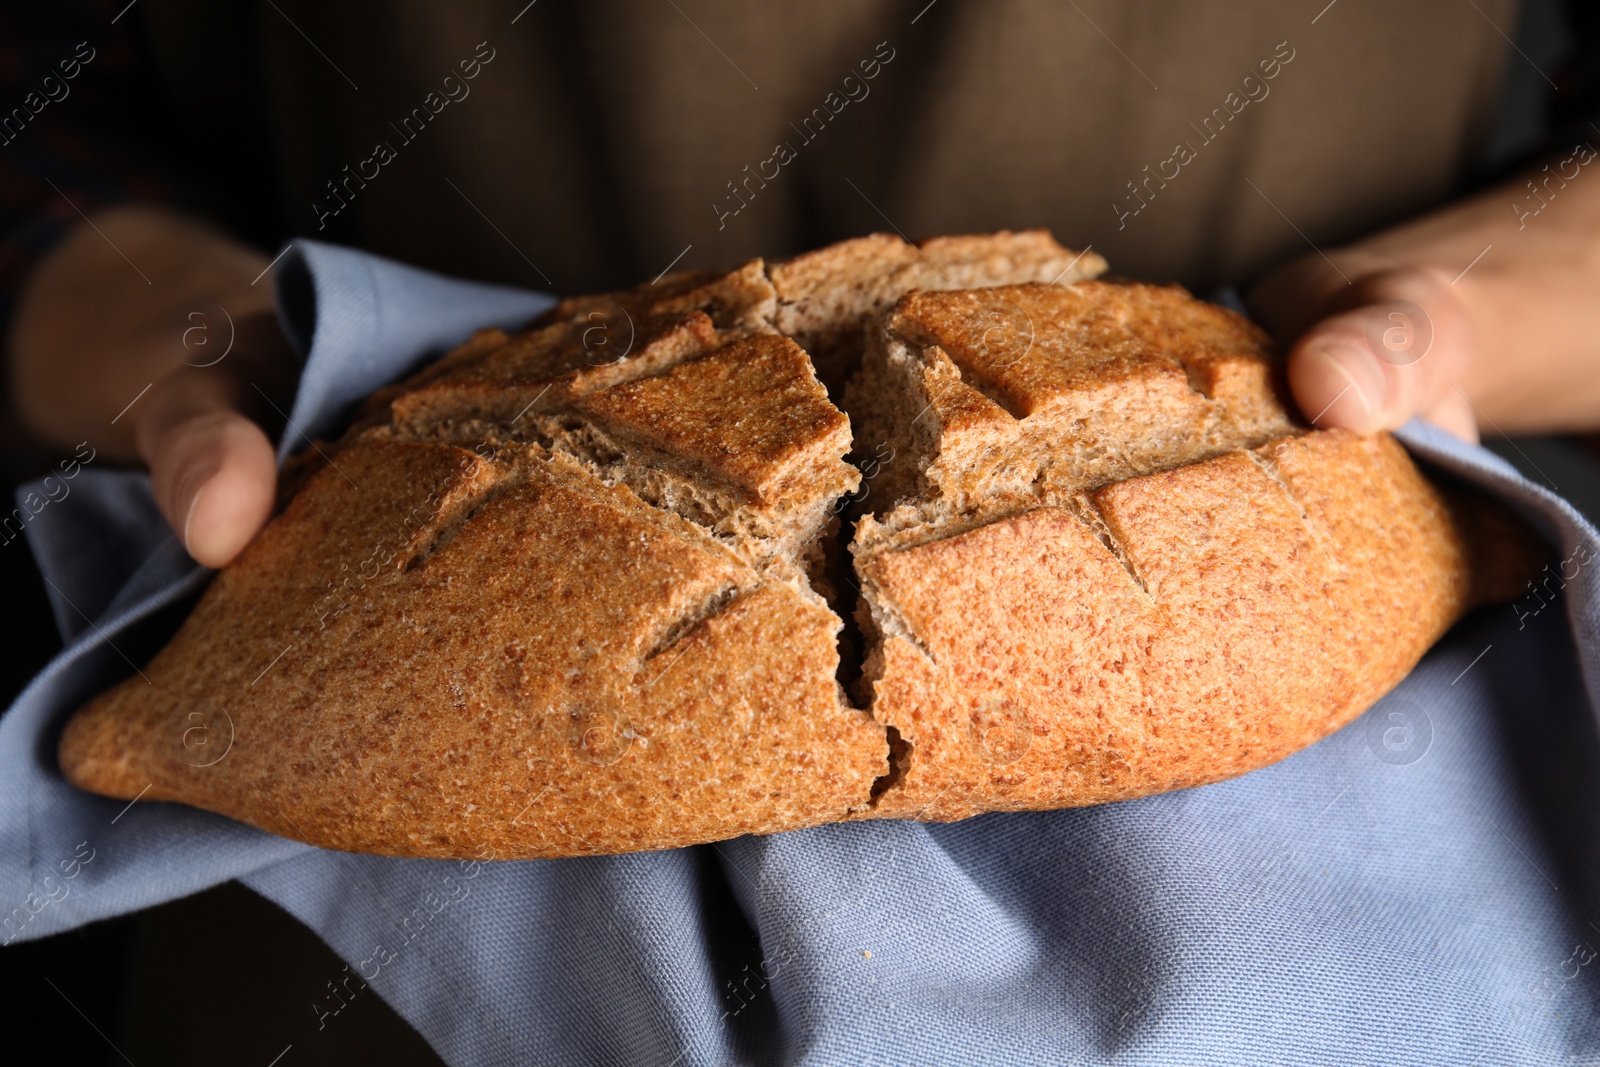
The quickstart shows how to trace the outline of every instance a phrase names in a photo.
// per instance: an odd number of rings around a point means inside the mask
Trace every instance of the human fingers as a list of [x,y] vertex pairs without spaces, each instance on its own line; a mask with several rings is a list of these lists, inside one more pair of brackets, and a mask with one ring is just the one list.
[[276,484],[276,465],[273,447],[264,430],[243,412],[235,391],[220,378],[184,369],[156,384],[136,431],[138,449],[149,466],[154,494],[160,508],[192,557],[207,567],[219,568],[235,558],[271,516]]
[[1459,387],[1474,356],[1474,342],[1467,306],[1441,274],[1427,269],[1405,269],[1374,272],[1328,285],[1332,264],[1322,271],[1302,268],[1285,283],[1268,290],[1271,317],[1279,324],[1293,323],[1288,364],[1289,388],[1306,418],[1320,428],[1340,427],[1364,435],[1395,428],[1417,415],[1467,440],[1477,441],[1476,417],[1471,404]]

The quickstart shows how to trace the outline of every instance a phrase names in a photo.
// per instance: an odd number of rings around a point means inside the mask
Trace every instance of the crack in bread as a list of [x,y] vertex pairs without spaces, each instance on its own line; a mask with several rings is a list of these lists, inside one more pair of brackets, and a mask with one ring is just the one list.
[[[1483,502],[1427,482],[1393,440],[1308,431],[1287,415],[1277,361],[1259,329],[1174,287],[1093,281],[1106,264],[1036,231],[908,242],[874,234],[781,262],[675,274],[626,292],[569,298],[517,334],[488,330],[364,404],[341,439],[291,461],[282,478],[283,513],[211,585],[182,629],[137,678],[100,695],[71,719],[59,745],[63,771],[76,785],[109,795],[183,801],[324,847],[403,856],[524,859],[664,848],[855,818],[956,819],[982,811],[1095,803],[1216,780],[1269,763],[1337,728],[1397,681],[1461,610],[1513,588],[1532,553],[1524,531]],[[195,718],[225,710],[235,735],[225,758],[210,764],[189,747]]]
[[994,515],[1045,502],[1060,504],[1096,485],[1195,461],[1297,432],[1279,399],[1269,341],[1259,329],[1228,310],[1197,302],[1179,288],[1089,281],[1071,287],[1007,286],[973,291],[913,294],[901,300],[867,351],[862,370],[847,391],[846,407],[860,414],[857,431],[859,450],[888,444],[900,461],[886,496],[910,501],[904,509],[873,517],[858,537],[858,546],[927,538],[924,529],[980,513]]

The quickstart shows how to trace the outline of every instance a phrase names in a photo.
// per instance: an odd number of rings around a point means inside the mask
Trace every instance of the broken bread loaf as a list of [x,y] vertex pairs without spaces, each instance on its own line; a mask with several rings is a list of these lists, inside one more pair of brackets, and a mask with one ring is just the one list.
[[62,770],[75,785],[113,797],[181,801],[324,847],[402,856],[534,858],[658,849],[855,818],[957,819],[988,810],[1080,806],[1214,781],[1274,762],[1346,723],[1396,683],[1464,609],[1513,592],[1535,551],[1525,532],[1489,502],[1430,483],[1392,439],[1307,430],[1288,415],[1267,339],[1244,319],[1173,288],[1094,281],[1105,263],[1033,232],[907,242],[877,234],[783,262],[675,275],[628,292],[567,299],[521,334],[485,330],[424,371],[371,397],[342,439],[305,453],[285,478],[286,506],[238,560],[218,574],[176,636],[137,676],[98,697],[71,719],[59,744]]

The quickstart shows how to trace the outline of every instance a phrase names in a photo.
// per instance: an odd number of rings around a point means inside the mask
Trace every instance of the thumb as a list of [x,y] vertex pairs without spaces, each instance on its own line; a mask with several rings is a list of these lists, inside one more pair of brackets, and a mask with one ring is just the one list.
[[1288,373],[1291,390],[1304,415],[1320,428],[1341,427],[1362,435],[1395,428],[1417,415],[1467,440],[1479,439],[1471,402],[1456,388],[1473,356],[1473,341],[1466,305],[1438,273],[1422,270],[1401,270],[1360,277],[1337,300],[1328,314],[1304,333],[1290,351]]
[[185,369],[158,382],[135,432],[138,448],[149,467],[157,504],[195,561],[217,569],[232,560],[265,524],[272,512],[276,482],[276,463],[273,447],[261,427],[240,413],[237,399],[224,379]]

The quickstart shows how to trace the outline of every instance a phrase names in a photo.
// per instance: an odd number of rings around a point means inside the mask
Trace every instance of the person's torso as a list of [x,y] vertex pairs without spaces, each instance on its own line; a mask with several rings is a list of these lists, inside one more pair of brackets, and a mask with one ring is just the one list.
[[1243,278],[1287,256],[1350,239],[1447,197],[1483,139],[1514,20],[1515,1],[1383,3],[1378,0],[1193,2],[1101,0],[1062,5],[1041,0],[742,4],[728,0],[634,3],[357,3],[155,0],[143,14],[165,83],[192,120],[220,126],[254,108],[264,121],[287,231],[357,245],[435,270],[569,292],[628,285],[672,266],[711,266],[786,254],[873,229],[919,235],[1045,226],[1073,247],[1094,246],[1119,274],[1207,287]]

